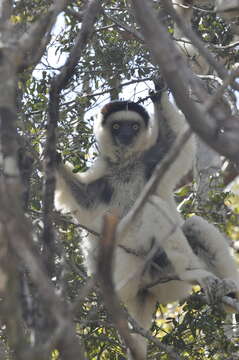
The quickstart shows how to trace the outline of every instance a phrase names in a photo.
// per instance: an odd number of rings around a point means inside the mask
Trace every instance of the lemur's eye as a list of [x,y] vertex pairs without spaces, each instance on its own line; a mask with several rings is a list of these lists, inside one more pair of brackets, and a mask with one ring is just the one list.
[[118,130],[120,127],[121,126],[117,123],[114,123],[112,126],[112,127],[114,130]]
[[135,131],[139,130],[139,126],[140,127],[138,123],[134,123],[132,126],[133,130]]

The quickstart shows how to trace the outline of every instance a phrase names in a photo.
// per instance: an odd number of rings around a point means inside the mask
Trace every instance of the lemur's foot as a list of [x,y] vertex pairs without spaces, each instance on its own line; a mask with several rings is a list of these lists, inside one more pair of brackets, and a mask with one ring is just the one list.
[[224,296],[228,296],[234,298],[238,298],[238,289],[235,282],[233,280],[229,279],[220,279],[214,276],[209,276],[203,279],[203,284],[201,284],[206,294],[209,303],[212,304],[220,303],[222,299]]

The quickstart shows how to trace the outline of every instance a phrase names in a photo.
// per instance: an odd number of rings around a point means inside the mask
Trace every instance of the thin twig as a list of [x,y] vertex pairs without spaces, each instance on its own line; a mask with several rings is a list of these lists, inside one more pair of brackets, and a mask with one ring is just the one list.
[[216,44],[211,45],[212,47],[218,50],[224,50],[233,48],[238,46],[239,45],[239,41],[236,41],[227,45],[221,46],[223,45],[214,45]]
[[74,315],[77,311],[77,310],[82,308],[82,305],[88,295],[95,285],[96,284],[95,277],[91,278],[88,278],[85,284],[79,290],[79,294],[77,298],[75,300],[71,307],[71,311]]
[[144,42],[144,39],[141,33],[134,28],[131,27],[125,24],[119,20],[114,17],[111,16],[105,13],[104,13],[106,17],[107,17],[115,24],[120,28],[124,29],[127,32],[133,35],[135,39],[136,39],[141,42]]
[[204,104],[205,108],[206,111],[210,111],[222,97],[225,91],[228,87],[230,85],[234,82],[235,78],[237,78],[239,75],[239,68],[237,68],[230,73],[227,78],[225,78],[222,84],[208,101]]
[[133,330],[137,333],[141,335],[147,339],[151,342],[154,343],[157,347],[163,351],[168,354],[169,358],[173,360],[180,360],[181,358],[174,350],[172,347],[164,344],[159,340],[155,337],[151,335],[151,333],[143,328],[138,324],[134,318],[129,315],[128,316],[129,320],[132,326],[133,326]]

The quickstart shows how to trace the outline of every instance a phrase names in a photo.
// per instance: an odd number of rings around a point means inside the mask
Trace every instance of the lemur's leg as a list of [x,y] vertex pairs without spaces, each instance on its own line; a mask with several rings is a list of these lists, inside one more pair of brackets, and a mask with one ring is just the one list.
[[237,267],[235,261],[230,253],[230,248],[225,238],[216,227],[209,223],[205,220],[197,216],[193,216],[185,221],[183,227],[183,231],[193,251],[202,262],[206,265],[206,269],[222,280],[219,285],[218,281],[208,281],[207,285],[205,280],[204,286],[209,289],[210,288],[215,290],[215,298],[223,296],[227,294],[234,293],[238,298],[239,292],[239,276]]
[[[140,327],[146,330],[149,330],[151,326],[153,312],[154,312],[157,302],[155,297],[147,292],[143,292],[138,294],[135,298],[130,299],[126,304],[126,305],[131,316],[136,320]],[[138,334],[134,334],[134,339],[135,337],[136,344],[142,355],[145,360],[147,359],[147,340],[142,336]],[[128,353],[128,360],[135,360],[129,350]]]

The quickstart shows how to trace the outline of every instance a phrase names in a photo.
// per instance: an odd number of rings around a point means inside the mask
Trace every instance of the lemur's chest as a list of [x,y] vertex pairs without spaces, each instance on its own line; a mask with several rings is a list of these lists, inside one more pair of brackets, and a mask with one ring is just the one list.
[[130,166],[125,168],[120,171],[112,171],[108,178],[109,183],[113,190],[110,205],[111,209],[115,208],[120,213],[120,217],[124,216],[129,210],[133,205],[141,192],[145,184],[145,171],[143,166],[137,166],[137,164],[133,164]]

